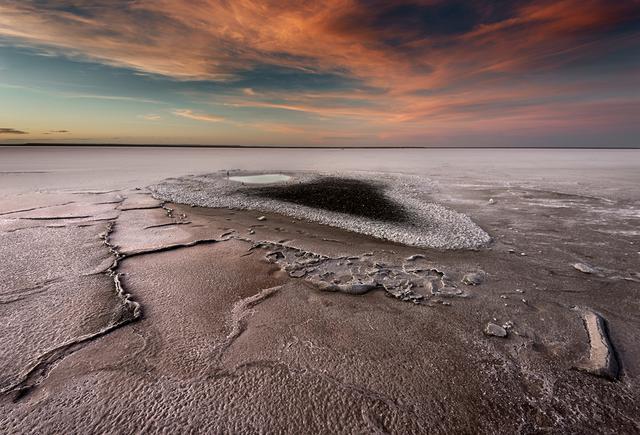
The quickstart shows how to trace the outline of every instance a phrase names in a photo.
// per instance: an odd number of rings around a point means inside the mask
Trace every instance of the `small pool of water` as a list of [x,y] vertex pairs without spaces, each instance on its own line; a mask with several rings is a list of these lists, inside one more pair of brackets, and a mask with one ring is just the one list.
[[292,177],[284,174],[262,174],[258,175],[234,176],[230,176],[229,179],[233,181],[249,184],[267,184],[284,182],[288,181],[292,179]]

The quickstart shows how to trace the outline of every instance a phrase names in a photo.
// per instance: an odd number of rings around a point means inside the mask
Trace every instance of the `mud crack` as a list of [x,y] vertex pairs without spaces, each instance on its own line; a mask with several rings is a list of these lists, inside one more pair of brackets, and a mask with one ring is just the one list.
[[35,363],[20,375],[16,381],[0,390],[0,395],[14,394],[13,401],[17,402],[25,397],[47,378],[52,369],[63,359],[73,353],[83,348],[87,343],[141,318],[142,313],[140,304],[132,300],[130,295],[123,286],[117,271],[118,265],[123,256],[110,241],[110,237],[115,225],[115,220],[108,223],[106,231],[100,236],[114,258],[112,265],[104,272],[113,279],[115,291],[118,297],[122,302],[123,310],[114,317],[109,324],[101,328],[97,332],[85,334],[67,341],[47,351],[36,359]]

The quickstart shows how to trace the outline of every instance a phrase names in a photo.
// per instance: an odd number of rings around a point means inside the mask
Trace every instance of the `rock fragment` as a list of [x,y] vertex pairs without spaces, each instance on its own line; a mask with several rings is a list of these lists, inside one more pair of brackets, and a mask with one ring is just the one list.
[[462,282],[467,285],[475,285],[473,286],[480,285],[484,280],[485,274],[482,270],[477,272],[471,272],[464,275],[462,279]]
[[406,258],[406,261],[414,261],[418,259],[422,259],[427,258],[423,255],[421,254],[415,254]]
[[285,258],[284,254],[280,251],[274,251],[267,254],[266,257],[269,260],[275,262],[277,261]]
[[262,215],[264,216],[260,216],[256,219],[259,221],[265,221],[267,219],[266,216]]
[[374,283],[355,283],[345,288],[340,290],[346,293],[360,295],[368,292],[376,288],[378,286]]
[[572,265],[575,269],[586,274],[592,274],[596,272],[594,268],[587,264],[583,263],[576,263]]
[[294,270],[289,272],[289,275],[292,277],[296,278],[300,278],[304,277],[307,273],[305,269],[297,269],[299,270]]
[[608,337],[605,319],[599,314],[587,308],[578,309],[583,319],[584,325],[589,337],[589,342],[590,348],[588,360],[576,366],[576,368],[587,373],[610,380],[617,380],[619,372],[619,365],[612,345]]
[[437,285],[433,285],[433,283],[429,283],[428,286],[430,289],[432,295],[446,298],[459,297],[466,297],[463,291],[455,287],[447,285],[441,286]]
[[507,337],[507,330],[503,327],[494,323],[490,322],[489,322],[485,328],[484,331],[485,335],[498,337],[503,338]]

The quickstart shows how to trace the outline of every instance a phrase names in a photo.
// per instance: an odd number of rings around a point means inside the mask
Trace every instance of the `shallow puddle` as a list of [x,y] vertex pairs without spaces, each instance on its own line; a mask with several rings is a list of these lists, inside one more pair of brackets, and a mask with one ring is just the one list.
[[292,177],[284,174],[262,174],[258,175],[234,176],[229,177],[229,180],[250,184],[267,184],[285,182],[291,180]]

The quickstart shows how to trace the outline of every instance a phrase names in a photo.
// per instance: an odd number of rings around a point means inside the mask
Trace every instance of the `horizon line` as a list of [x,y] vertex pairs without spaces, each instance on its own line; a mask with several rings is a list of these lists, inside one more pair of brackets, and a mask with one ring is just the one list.
[[27,142],[23,143],[0,143],[0,147],[93,147],[109,147],[152,148],[214,148],[237,149],[310,149],[423,149],[607,149],[611,150],[618,149],[640,149],[640,145],[620,146],[519,146],[406,146],[338,146],[326,145],[320,146],[288,145],[225,145],[203,144],[154,144],[118,143],[54,143],[32,142]]

